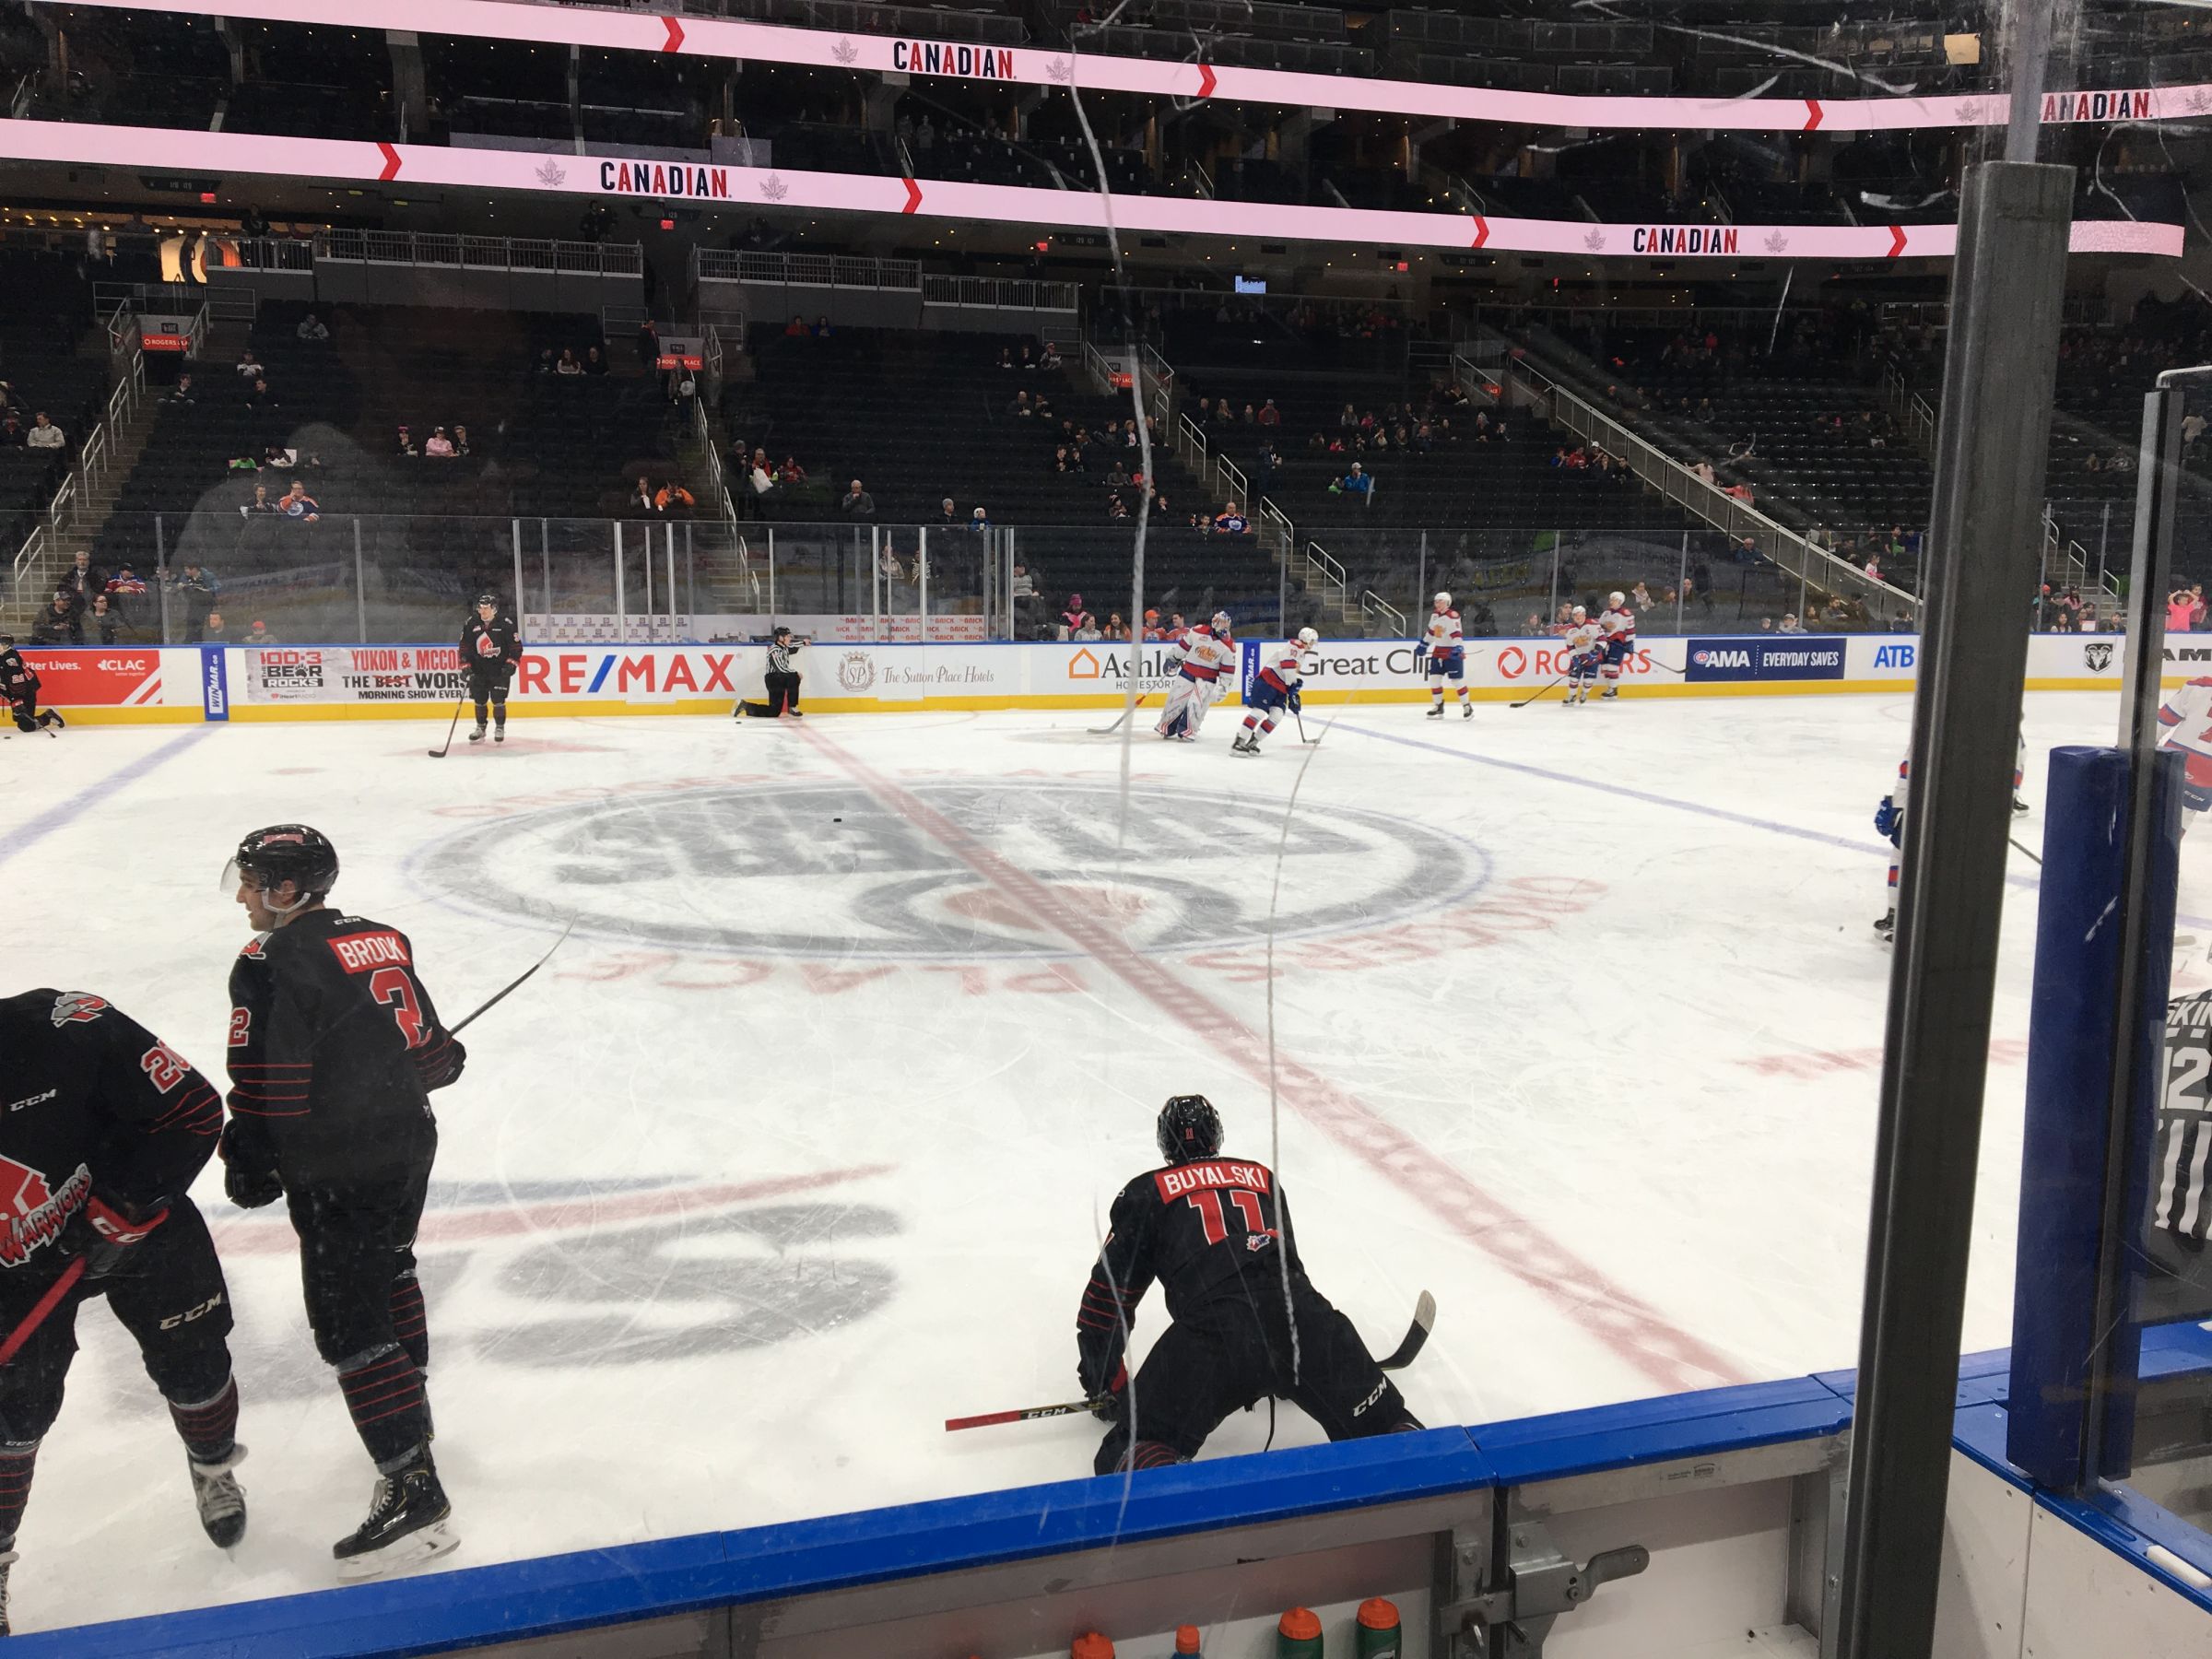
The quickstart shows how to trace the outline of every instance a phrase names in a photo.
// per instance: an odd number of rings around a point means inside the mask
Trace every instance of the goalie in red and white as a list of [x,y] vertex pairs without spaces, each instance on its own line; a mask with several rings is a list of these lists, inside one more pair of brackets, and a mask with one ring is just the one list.
[[1155,730],[1161,738],[1194,742],[1207,710],[1228,691],[1235,672],[1237,650],[1230,618],[1225,611],[1217,611],[1206,624],[1193,627],[1168,648],[1177,661],[1161,720]]
[[2162,730],[2159,747],[2180,750],[2184,754],[2183,816],[2183,822],[2184,834],[2195,818],[2212,808],[2212,677],[2197,677],[2187,681],[2170,695],[2159,712]]

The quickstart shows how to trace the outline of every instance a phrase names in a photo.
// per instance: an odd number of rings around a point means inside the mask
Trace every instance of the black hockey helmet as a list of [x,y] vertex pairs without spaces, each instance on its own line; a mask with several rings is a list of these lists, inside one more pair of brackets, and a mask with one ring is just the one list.
[[295,883],[301,901],[329,893],[339,875],[339,859],[334,845],[318,830],[301,824],[280,824],[255,830],[243,838],[225,869],[223,886],[227,889],[244,882],[265,890],[289,881]]
[[474,606],[479,609],[488,606],[497,611],[500,603],[493,594],[487,592],[478,594],[474,602]]
[[1194,1094],[1171,1097],[1160,1111],[1156,1126],[1156,1139],[1160,1155],[1169,1164],[1180,1164],[1217,1155],[1225,1137],[1219,1115],[1206,1096]]

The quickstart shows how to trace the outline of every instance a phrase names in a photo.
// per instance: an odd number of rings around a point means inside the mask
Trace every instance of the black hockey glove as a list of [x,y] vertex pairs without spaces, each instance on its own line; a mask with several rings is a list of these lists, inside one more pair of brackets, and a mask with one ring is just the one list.
[[168,1217],[166,1204],[141,1215],[133,1213],[130,1207],[104,1198],[96,1191],[65,1226],[55,1243],[62,1256],[85,1256],[87,1279],[100,1279],[125,1264],[133,1249],[145,1241]]
[[245,1209],[260,1208],[284,1196],[285,1190],[272,1157],[260,1146],[260,1136],[243,1129],[235,1118],[225,1125],[218,1150],[223,1163],[226,1195],[233,1205]]
[[1111,1424],[1120,1423],[1124,1414],[1126,1404],[1127,1373],[1124,1364],[1117,1362],[1113,1373],[1101,1389],[1091,1391],[1088,1406],[1093,1416],[1101,1421]]
[[1302,694],[1300,688],[1295,686],[1288,688],[1287,695],[1288,707],[1294,712],[1302,712]]

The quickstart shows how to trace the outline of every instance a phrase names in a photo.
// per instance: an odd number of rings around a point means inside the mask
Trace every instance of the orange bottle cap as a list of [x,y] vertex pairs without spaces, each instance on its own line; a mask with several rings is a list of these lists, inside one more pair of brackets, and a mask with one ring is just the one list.
[[1284,1614],[1277,1624],[1280,1635],[1296,1640],[1313,1640],[1322,1636],[1322,1625],[1317,1616],[1304,1607],[1294,1607]]
[[1197,1627],[1186,1624],[1177,1627],[1175,1651],[1179,1653],[1198,1653],[1201,1650],[1201,1633]]
[[1398,1611],[1393,1603],[1383,1598],[1371,1598],[1361,1604],[1358,1611],[1358,1622],[1361,1627],[1373,1630],[1390,1630],[1397,1628],[1400,1622]]
[[1114,1659],[1114,1648],[1111,1641],[1100,1633],[1094,1631],[1083,1633],[1075,1638],[1071,1647],[1071,1659]]

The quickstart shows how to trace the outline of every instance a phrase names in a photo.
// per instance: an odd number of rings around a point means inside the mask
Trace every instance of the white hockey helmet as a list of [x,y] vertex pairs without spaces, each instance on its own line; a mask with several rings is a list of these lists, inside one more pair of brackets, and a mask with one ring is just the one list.
[[1218,632],[1228,632],[1232,629],[1232,623],[1230,615],[1224,610],[1216,610],[1211,618],[1208,625]]
[[1571,614],[1573,618],[1580,619],[1586,619],[1587,614],[1585,607],[1580,605],[1572,606]]
[[1617,608],[1622,606],[1625,602],[1625,594],[1620,591],[1617,590],[1609,594],[1607,602],[1610,606]]
[[1449,609],[1453,602],[1453,595],[1448,592],[1440,591],[1434,596],[1434,606],[1437,610],[1441,611]]
[[1297,636],[1297,641],[1301,647],[1311,648],[1318,643],[1319,637],[1315,629],[1309,626],[1300,629]]

